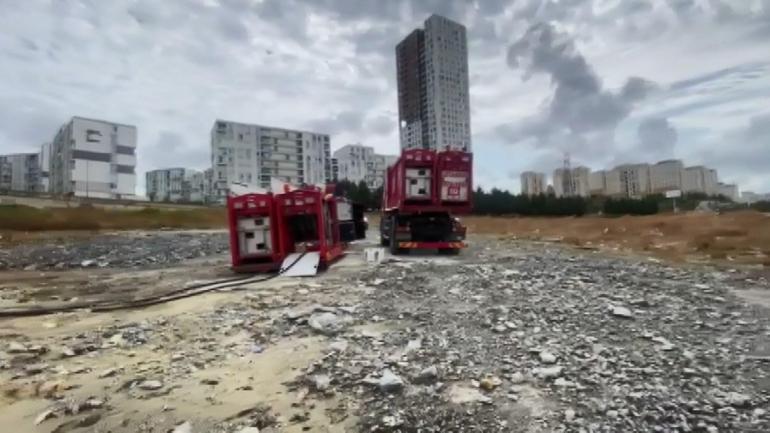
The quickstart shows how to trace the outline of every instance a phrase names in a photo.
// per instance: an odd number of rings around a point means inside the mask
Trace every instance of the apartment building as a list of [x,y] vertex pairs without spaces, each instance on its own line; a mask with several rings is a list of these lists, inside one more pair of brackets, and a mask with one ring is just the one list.
[[211,150],[213,174],[213,195],[220,201],[224,200],[231,183],[250,184],[265,188],[270,186],[271,178],[294,184],[323,184],[331,180],[331,167],[330,140],[328,135],[318,133],[221,120],[216,120],[212,128],[211,135]]
[[50,192],[50,160],[52,143],[48,142],[43,144],[42,144],[38,160],[39,164],[39,182],[40,186],[39,190],[42,192]]
[[51,192],[55,194],[70,194],[76,196],[117,199],[135,196],[136,174],[135,175],[137,131],[135,126],[74,116],[70,121],[61,127],[54,138],[51,146],[49,183]]
[[623,183],[621,181],[621,173],[618,169],[606,170],[604,177],[605,185],[604,195],[612,197],[622,196],[627,195],[623,187]]
[[717,185],[717,194],[728,198],[733,201],[738,201],[740,197],[738,186],[735,184],[727,184],[719,182]]
[[335,182],[340,179],[339,178],[339,163],[337,159],[337,158],[332,157],[331,160],[331,180]]
[[682,190],[683,186],[684,168],[683,161],[674,159],[661,161],[655,164],[650,167],[650,176],[651,192],[656,193],[661,193],[673,190]]
[[763,194],[750,191],[744,191],[740,193],[740,201],[744,203],[750,204],[761,201],[770,201],[770,193]]
[[718,175],[716,170],[701,166],[693,166],[691,167],[685,167],[683,175],[683,188],[684,192],[699,192],[711,195],[718,193]]
[[376,189],[382,187],[385,181],[387,167],[395,163],[397,159],[397,156],[393,155],[374,154],[371,161],[367,162],[367,174],[364,180],[370,189]]
[[203,202],[203,184],[204,180],[203,173],[199,171],[183,168],[167,168],[165,169],[159,169],[146,172],[146,193],[149,200],[159,202]]
[[39,153],[17,153],[19,154],[0,155],[0,190],[24,192],[41,192]]
[[607,171],[603,170],[598,170],[590,173],[589,178],[589,193],[592,195],[604,195],[607,188]]
[[338,170],[338,178],[348,180],[356,183],[366,179],[367,173],[367,163],[372,160],[375,153],[373,148],[369,146],[365,146],[358,144],[348,144],[335,151],[332,156],[337,160]]
[[370,189],[375,189],[381,187],[384,183],[385,175],[387,167],[395,162],[397,157],[393,155],[384,155],[375,153],[373,147],[357,144],[349,144],[335,151],[333,159],[337,166],[337,179],[345,179],[354,182],[364,181]]
[[447,148],[471,151],[471,137],[469,91],[468,54],[465,26],[438,15],[432,15],[424,23],[424,29],[416,29],[402,40],[396,47],[397,82],[399,113],[399,128],[401,149],[420,148],[440,149]]
[[521,194],[529,196],[545,194],[547,186],[545,173],[527,171],[520,174],[521,185]]
[[556,169],[553,174],[553,186],[557,197],[570,197],[575,196],[586,197],[590,195],[590,189],[589,185],[590,177],[590,169],[586,167],[580,166],[569,169],[561,168]]
[[4,157],[0,155],[0,191],[7,191],[11,190],[12,170],[11,163]]
[[210,203],[213,199],[212,185],[213,179],[213,169],[210,168],[203,171],[199,171],[193,170],[190,179],[190,201],[193,202]]
[[651,192],[650,175],[650,165],[646,163],[640,164],[626,164],[615,167],[615,169],[618,173],[620,182],[620,194],[624,196],[635,198],[641,197]]

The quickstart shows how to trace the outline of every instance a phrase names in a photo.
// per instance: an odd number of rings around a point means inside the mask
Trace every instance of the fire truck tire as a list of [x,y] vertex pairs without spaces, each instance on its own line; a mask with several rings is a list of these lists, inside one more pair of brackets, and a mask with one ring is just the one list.
[[390,218],[390,236],[389,241],[390,251],[392,255],[397,255],[405,253],[406,251],[405,249],[399,248],[398,243],[396,239],[396,231],[398,223],[395,216]]
[[461,249],[457,248],[442,248],[438,250],[438,251],[440,255],[459,255]]

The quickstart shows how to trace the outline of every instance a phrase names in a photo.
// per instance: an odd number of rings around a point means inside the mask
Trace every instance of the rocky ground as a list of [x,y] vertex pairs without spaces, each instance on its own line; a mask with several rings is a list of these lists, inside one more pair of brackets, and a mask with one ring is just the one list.
[[[32,318],[0,319],[0,424],[19,432],[292,432],[309,431],[332,432],[689,432],[770,432],[770,284],[765,278],[738,270],[674,267],[644,258],[621,258],[545,244],[478,238],[471,239],[473,247],[458,257],[410,256],[371,267],[360,258],[361,245],[328,272],[313,279],[280,278],[222,293],[213,293],[150,308],[106,314],[79,312]],[[160,285],[157,271],[133,272],[133,283],[169,287],[223,275],[227,257],[221,254],[167,266]],[[16,272],[12,275],[83,275],[84,269]],[[77,289],[76,277],[58,282],[61,299]],[[15,283],[13,293],[34,288],[40,281],[32,278]],[[126,272],[106,267],[105,274]]]
[[91,268],[156,268],[176,264],[186,260],[220,254],[228,251],[228,241],[221,231],[163,231],[159,232],[135,232],[98,235],[93,237],[70,239],[60,239],[54,242],[38,242],[0,249],[0,270],[12,269],[37,270]]

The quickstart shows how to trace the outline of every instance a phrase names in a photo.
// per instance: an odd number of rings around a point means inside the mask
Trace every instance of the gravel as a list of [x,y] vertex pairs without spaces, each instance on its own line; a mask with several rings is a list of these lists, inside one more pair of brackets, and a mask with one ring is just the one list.
[[[455,258],[408,258],[345,274],[344,280],[323,277],[274,290],[273,294],[255,292],[198,313],[199,332],[169,347],[178,332],[174,320],[159,318],[135,322],[119,322],[73,335],[60,335],[41,346],[28,338],[4,342],[0,362],[12,374],[22,376],[30,366],[40,380],[57,371],[57,357],[94,356],[111,348],[156,350],[163,362],[140,373],[101,370],[106,382],[124,382],[120,389],[133,398],[156,398],[172,391],[193,372],[216,367],[227,358],[260,359],[281,339],[309,337],[320,342],[324,352],[285,386],[307,399],[305,409],[319,403],[312,399],[329,399],[340,417],[355,416],[354,432],[607,432],[626,431],[655,432],[770,431],[770,314],[767,309],[750,305],[736,296],[734,289],[769,290],[768,282],[737,271],[724,272],[706,268],[673,267],[641,259],[624,259],[589,253],[574,253],[560,247],[478,241],[476,249]],[[267,431],[276,423],[306,423],[307,415],[293,410],[281,414],[278,422],[267,407],[228,422],[227,428],[212,431],[230,433],[247,426]],[[154,249],[186,246],[192,239],[165,232],[152,240]],[[39,414],[41,422],[67,413],[58,408]],[[100,257],[73,257],[77,265]],[[239,336],[248,337],[237,344],[229,341]]]
[[26,244],[0,249],[0,269],[26,269],[32,271],[51,269],[94,268],[139,268],[146,269],[162,267],[191,259],[227,253],[228,249],[227,233],[207,233],[173,232],[161,232],[94,236],[83,240]]
[[[761,348],[769,348],[770,322],[767,309],[745,305],[731,290],[747,285],[764,290],[770,288],[766,281],[750,281],[739,273],[669,266],[653,262],[573,253],[557,247],[540,248],[523,246],[519,254],[494,247],[480,251],[475,258],[402,261],[375,268],[364,274],[356,284],[372,288],[356,312],[356,318],[390,324],[390,329],[373,338],[357,338],[349,332],[342,335],[351,343],[345,352],[333,352],[313,368],[332,376],[335,390],[360,403],[359,431],[486,431],[644,431],[655,432],[694,431],[770,431],[770,364]],[[371,385],[372,378],[398,376],[403,392],[386,394]],[[441,372],[440,381],[432,372]]]

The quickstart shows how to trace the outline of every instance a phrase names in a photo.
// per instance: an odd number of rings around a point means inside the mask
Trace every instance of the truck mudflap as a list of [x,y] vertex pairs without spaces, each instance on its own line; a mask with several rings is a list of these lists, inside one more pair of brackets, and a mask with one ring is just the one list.
[[404,249],[457,249],[466,248],[468,245],[464,242],[421,242],[403,241],[398,242],[398,247]]

